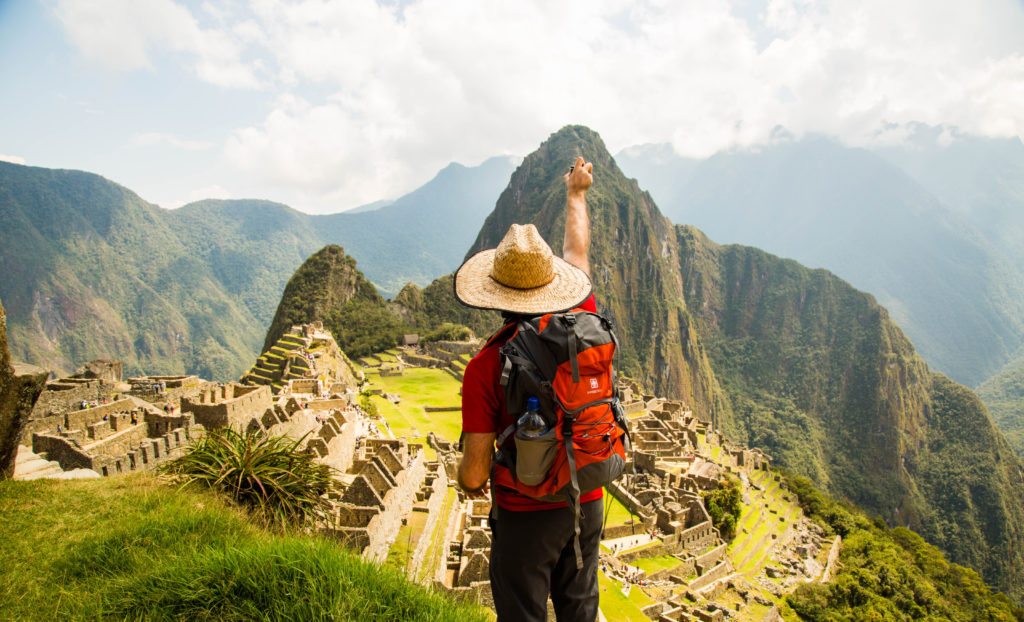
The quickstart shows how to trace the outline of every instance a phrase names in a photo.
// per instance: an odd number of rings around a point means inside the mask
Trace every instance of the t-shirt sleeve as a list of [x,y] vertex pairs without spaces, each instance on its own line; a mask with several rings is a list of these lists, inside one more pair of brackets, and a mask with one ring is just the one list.
[[488,358],[477,356],[468,363],[464,372],[462,391],[462,425],[464,433],[497,433],[500,413],[500,406],[494,387],[496,369],[491,369]]
[[597,313],[596,301],[593,293],[592,292],[585,301],[579,305],[579,308],[590,312]]

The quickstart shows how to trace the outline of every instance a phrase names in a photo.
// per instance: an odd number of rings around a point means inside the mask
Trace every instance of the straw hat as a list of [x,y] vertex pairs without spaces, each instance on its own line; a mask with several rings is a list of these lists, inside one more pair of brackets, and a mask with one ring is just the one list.
[[525,314],[540,314],[568,310],[581,304],[591,293],[591,281],[585,272],[554,255],[533,224],[521,225],[513,224],[497,248],[479,252],[466,260],[455,275],[454,288],[457,299],[466,306]]

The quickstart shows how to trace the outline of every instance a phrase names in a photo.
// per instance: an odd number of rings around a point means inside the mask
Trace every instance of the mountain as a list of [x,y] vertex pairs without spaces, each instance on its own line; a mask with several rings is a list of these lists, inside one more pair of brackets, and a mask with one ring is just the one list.
[[1024,586],[1024,482],[1021,464],[975,394],[938,373],[931,372],[884,308],[828,271],[810,269],[751,247],[715,244],[694,227],[679,227],[683,273],[690,308],[697,309],[698,332],[705,337],[713,365],[730,398],[731,418],[722,424],[733,438],[767,449],[779,462],[898,525],[907,525],[941,548],[955,561],[977,568],[991,583],[1020,595]]
[[598,180],[588,193],[592,230],[591,265],[599,307],[618,326],[622,337],[619,352],[620,365],[626,373],[654,386],[660,394],[677,396],[703,406],[713,414],[717,412],[720,393],[699,337],[695,332],[683,296],[678,270],[679,260],[674,228],[634,180],[626,180],[596,133],[584,127],[570,126],[551,136],[516,169],[466,257],[484,249],[496,247],[512,223],[534,223],[559,255],[564,234],[565,190],[562,176],[578,154],[593,162]]
[[393,301],[386,301],[357,267],[356,261],[337,245],[329,245],[310,256],[295,272],[286,285],[273,320],[264,340],[263,351],[267,351],[294,325],[321,322],[334,336],[345,353],[355,358],[387,349],[396,345],[403,334],[418,333],[428,339],[448,327],[466,326],[479,335],[486,335],[498,328],[500,322],[498,314],[468,309],[458,304],[454,297],[452,279],[450,275],[438,279],[423,289],[410,282]]
[[[385,308],[385,301],[372,285],[356,267],[356,262],[337,245],[328,245],[308,258],[293,275],[286,286],[267,334],[261,351],[266,351],[275,343],[294,325],[327,320],[335,313],[343,311],[349,306],[364,306]],[[347,351],[354,344],[342,344],[338,343]]]
[[987,242],[1007,255],[1019,270],[1024,270],[1024,142],[1019,138],[986,138],[963,135],[947,128],[918,126],[908,140],[898,145],[876,149],[877,153],[903,170],[981,233]]
[[991,412],[993,418],[1005,434],[1011,445],[1020,455],[1024,455],[1024,355],[1014,360],[978,387],[977,392]]
[[496,196],[506,185],[516,162],[511,157],[490,158],[478,167],[469,168],[453,163],[438,173],[436,177],[417,190],[373,211],[315,216],[310,219],[325,243],[341,244],[352,256],[358,258],[368,277],[388,297],[394,296],[409,281],[425,287],[434,279],[457,268],[466,249],[473,240]]
[[179,373],[190,371],[221,378],[237,373],[258,345],[254,328],[260,322],[222,286],[212,265],[190,253],[180,234],[165,218],[166,213],[124,188],[95,175],[74,171],[53,170],[0,163],[0,272],[0,295],[8,311],[10,345],[15,357],[48,369],[72,369],[83,361],[101,357],[122,359],[132,371],[146,370],[153,373]]
[[393,295],[409,280],[424,285],[456,268],[496,196],[505,185],[514,162],[507,158],[494,158],[475,168],[452,164],[421,188],[371,212],[310,216],[276,203],[254,200],[205,200],[170,211],[147,203],[131,191],[96,175],[78,171],[43,169],[0,162],[0,272],[0,297],[8,308],[12,352],[16,358],[54,370],[73,370],[79,363],[95,358],[123,359],[128,373],[194,373],[221,380],[238,377],[254,359],[288,277],[310,255],[327,244],[342,243],[361,263],[372,281]]
[[674,156],[666,145],[630,148],[620,155],[624,171],[646,185],[670,219],[698,226],[713,238],[725,242],[748,244],[795,259],[807,265],[827,268],[857,287],[873,294],[890,310],[928,362],[958,380],[974,386],[1002,367],[1024,343],[1024,273],[1005,252],[989,243],[979,229],[960,212],[951,209],[914,178],[879,155],[865,150],[848,148],[820,137],[768,146],[758,151],[721,153],[701,161]]
[[1024,593],[1024,470],[976,396],[968,389],[930,370],[882,306],[830,272],[810,269],[751,247],[715,244],[693,226],[673,226],[634,181],[625,178],[597,135],[583,127],[567,127],[553,135],[521,164],[481,231],[473,250],[495,245],[511,222],[534,222],[551,243],[562,238],[565,188],[560,177],[577,153],[595,162],[595,184],[588,197],[594,229],[592,263],[599,304],[613,318],[620,337],[625,370],[651,383],[657,393],[686,398],[697,412],[710,415],[739,442],[768,449],[777,462],[896,524],[914,527],[958,562],[978,568],[987,580],[1020,598]]

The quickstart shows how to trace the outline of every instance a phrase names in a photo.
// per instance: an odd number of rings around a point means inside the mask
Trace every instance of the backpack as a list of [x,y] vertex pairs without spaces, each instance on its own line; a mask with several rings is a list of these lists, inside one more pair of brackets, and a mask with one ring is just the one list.
[[[496,438],[497,449],[492,476],[494,486],[502,486],[539,501],[567,501],[574,515],[576,567],[583,568],[579,539],[580,496],[618,479],[623,474],[630,445],[626,420],[616,395],[613,363],[617,342],[610,321],[598,314],[576,308],[564,313],[552,313],[508,324],[491,339],[489,344],[511,334],[499,351],[502,370],[500,382],[504,389],[506,411],[515,421]],[[540,399],[540,413],[549,427],[541,438],[526,440],[516,434],[516,421],[525,411],[530,396]]]

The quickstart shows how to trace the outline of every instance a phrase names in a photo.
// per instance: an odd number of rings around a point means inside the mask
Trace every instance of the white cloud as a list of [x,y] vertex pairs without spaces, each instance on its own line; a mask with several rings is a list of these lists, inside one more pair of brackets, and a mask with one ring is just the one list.
[[26,159],[23,157],[12,155],[0,154],[0,161],[16,164],[22,165],[26,165]]
[[132,144],[139,146],[167,146],[186,151],[198,151],[210,149],[214,146],[213,142],[180,138],[172,134],[157,132],[146,132],[135,134],[132,139]]
[[201,27],[189,9],[171,0],[59,0],[55,11],[69,38],[86,58],[112,69],[126,71],[152,67],[151,52],[155,50],[167,50],[187,56],[196,75],[202,80],[224,87],[254,88],[260,85],[252,65],[241,60],[241,46],[225,31]]
[[[149,50],[161,47],[185,53],[201,80],[244,84],[258,73],[276,96],[262,120],[234,129],[224,147],[225,161],[304,209],[337,209],[408,191],[452,159],[470,164],[499,153],[527,153],[551,132],[568,123],[585,123],[601,133],[612,150],[637,143],[670,141],[679,152],[693,157],[770,142],[782,127],[792,134],[823,133],[853,144],[900,140],[912,122],[952,126],[967,134],[1024,135],[1024,7],[1016,0],[936,1],[752,0],[744,3],[648,0],[481,2],[477,0],[414,0],[399,6],[366,0],[340,2],[260,0],[246,7],[204,4],[205,27],[186,9],[167,0],[145,0],[160,18],[134,4],[115,17],[99,19],[86,10],[68,32],[84,52],[130,67],[146,66]],[[262,65],[241,62],[241,58],[261,58]]]

